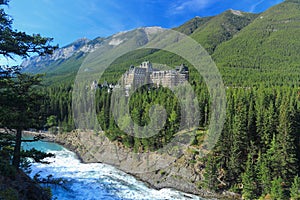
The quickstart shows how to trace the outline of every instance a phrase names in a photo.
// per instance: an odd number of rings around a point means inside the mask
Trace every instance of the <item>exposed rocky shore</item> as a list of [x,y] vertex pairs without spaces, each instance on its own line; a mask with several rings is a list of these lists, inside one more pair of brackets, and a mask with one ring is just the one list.
[[239,195],[229,192],[218,194],[200,188],[202,180],[201,165],[198,163],[191,163],[191,154],[187,152],[180,156],[174,157],[164,153],[159,154],[154,152],[138,154],[133,152],[118,142],[111,142],[103,134],[96,135],[92,132],[76,132],[78,131],[67,134],[60,134],[56,136],[55,142],[59,143],[76,153],[83,162],[90,163],[98,162],[112,165],[125,172],[133,175],[142,181],[157,189],[166,188],[173,188],[184,192],[198,195],[205,198],[236,199],[241,199]]
[[25,135],[38,136],[42,136],[43,140],[51,142],[55,142],[56,135],[46,132],[41,132],[27,131],[23,131],[23,137],[24,135],[27,136]]

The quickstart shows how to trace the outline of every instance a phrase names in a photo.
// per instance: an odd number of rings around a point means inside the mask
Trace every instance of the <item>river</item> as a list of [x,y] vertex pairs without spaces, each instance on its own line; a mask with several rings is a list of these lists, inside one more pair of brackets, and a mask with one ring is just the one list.
[[31,172],[28,174],[33,178],[35,174],[39,173],[41,178],[46,178],[50,175],[54,179],[61,179],[58,184],[51,184],[45,185],[52,189],[53,199],[62,200],[125,200],[181,200],[190,199],[205,200],[194,195],[193,195],[180,192],[173,189],[165,189],[157,190],[149,187],[145,184],[132,176],[125,173],[115,168],[115,167],[100,163],[88,163],[90,164],[81,163],[76,154],[55,143],[40,141],[37,142],[23,143],[23,149],[29,149],[33,148],[46,152],[54,153],[56,157],[44,159],[50,162],[50,164],[32,163],[30,168]]

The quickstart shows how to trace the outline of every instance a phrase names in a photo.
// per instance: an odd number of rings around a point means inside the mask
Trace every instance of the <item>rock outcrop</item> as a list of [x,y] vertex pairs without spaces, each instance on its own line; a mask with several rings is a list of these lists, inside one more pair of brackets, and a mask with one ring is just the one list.
[[166,153],[148,152],[150,153],[134,153],[129,149],[124,147],[121,143],[109,141],[104,135],[103,133],[97,135],[92,132],[73,132],[66,134],[60,134],[56,137],[56,141],[73,151],[81,158],[83,162],[89,163],[98,162],[112,165],[125,172],[133,175],[144,182],[157,189],[166,188],[172,188],[189,193],[195,194],[204,197],[213,198],[217,197],[233,199],[239,198],[239,196],[231,195],[222,195],[211,192],[201,188],[202,177],[201,170],[197,168],[201,165],[197,163],[191,162],[191,155],[188,151],[181,155],[174,158],[174,157]]

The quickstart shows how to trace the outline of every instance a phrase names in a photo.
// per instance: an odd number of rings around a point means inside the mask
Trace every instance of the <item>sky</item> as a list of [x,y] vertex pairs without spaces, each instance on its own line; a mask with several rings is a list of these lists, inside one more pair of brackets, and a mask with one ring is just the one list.
[[62,47],[80,38],[86,38],[93,39],[97,37],[106,37],[119,32],[145,26],[160,26],[164,28],[172,28],[180,25],[196,16],[202,17],[217,15],[229,9],[258,13],[264,11],[270,7],[283,1],[284,0],[11,0],[8,7],[5,8],[6,12],[14,19],[13,27],[20,31],[24,31],[29,34],[40,33],[42,36],[54,38],[53,46],[57,44]]

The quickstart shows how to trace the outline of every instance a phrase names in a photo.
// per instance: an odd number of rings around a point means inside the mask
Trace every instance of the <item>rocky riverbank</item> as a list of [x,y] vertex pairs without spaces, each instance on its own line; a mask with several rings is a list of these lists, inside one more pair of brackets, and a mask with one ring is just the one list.
[[77,153],[77,155],[81,158],[83,162],[89,163],[100,162],[114,166],[125,172],[133,175],[142,181],[157,189],[166,188],[173,188],[184,192],[198,195],[205,198],[236,199],[240,199],[240,196],[236,194],[228,192],[221,194],[217,194],[200,188],[203,180],[201,169],[201,164],[191,162],[191,154],[187,151],[182,155],[175,158],[165,153],[161,153],[161,154],[153,152],[140,154],[136,153],[132,153],[132,151],[117,142],[111,142],[103,134],[96,135],[92,132],[80,132],[76,131],[66,134],[60,134],[56,136],[55,141],[56,142]]
[[30,135],[35,137],[35,136],[39,137],[40,136],[43,138],[41,139],[47,141],[51,142],[54,142],[56,137],[57,136],[48,132],[41,132],[27,131],[23,131],[23,136]]

